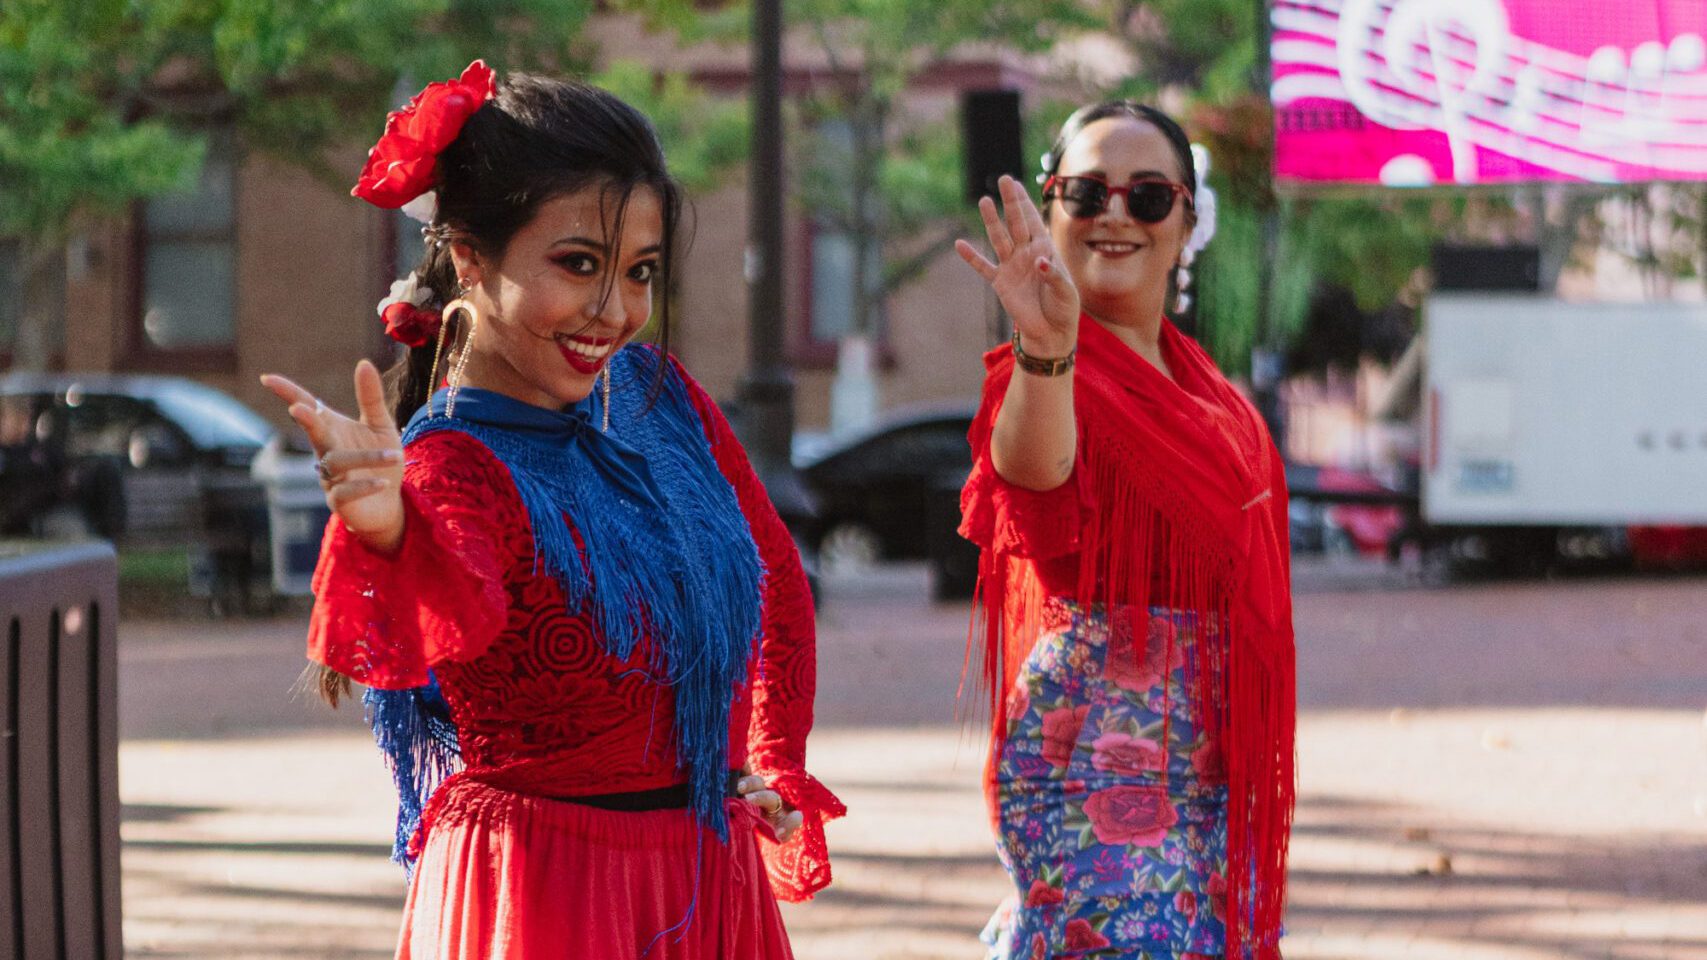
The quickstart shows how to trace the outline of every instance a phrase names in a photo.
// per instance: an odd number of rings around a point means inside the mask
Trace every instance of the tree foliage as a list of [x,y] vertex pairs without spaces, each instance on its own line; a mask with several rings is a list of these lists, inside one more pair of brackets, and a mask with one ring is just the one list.
[[199,128],[210,121],[234,124],[246,147],[325,172],[325,150],[374,129],[402,77],[451,75],[477,55],[506,68],[561,70],[574,65],[581,26],[593,10],[593,0],[152,0],[146,4],[121,0],[18,0],[0,7],[0,229],[46,240],[63,234],[79,211],[105,212],[193,181],[202,149]]
[[[1047,50],[1063,38],[1103,23],[1093,7],[1079,0],[784,0],[783,12],[791,40],[828,66],[817,81],[792,103],[792,148],[796,198],[821,227],[846,235],[856,256],[850,293],[857,332],[872,333],[884,298],[914,279],[968,227],[971,209],[962,195],[962,147],[957,123],[917,114],[902,95],[922,74],[968,48],[1034,53]],[[657,25],[673,28],[686,41],[709,39],[733,43],[748,39],[750,3],[737,3],[708,14],[690,0],[645,0],[639,4]]]
[[[59,269],[58,251],[81,217],[122,214],[135,202],[191,186],[196,181],[210,124],[234,127],[244,151],[274,156],[345,188],[349,170],[334,169],[335,148],[347,148],[378,135],[384,113],[426,79],[453,76],[478,56],[502,71],[527,70],[558,74],[583,72],[594,56],[581,31],[599,4],[592,0],[12,0],[0,6],[0,235],[18,239],[28,288],[44,287],[44,273]],[[740,110],[716,109],[682,81],[617,63],[598,78],[656,119],[676,167],[691,189],[709,183],[745,155],[745,119]],[[45,342],[43,326],[59,321],[26,304],[19,342],[24,347]],[[41,350],[20,349],[20,365],[40,365]]]

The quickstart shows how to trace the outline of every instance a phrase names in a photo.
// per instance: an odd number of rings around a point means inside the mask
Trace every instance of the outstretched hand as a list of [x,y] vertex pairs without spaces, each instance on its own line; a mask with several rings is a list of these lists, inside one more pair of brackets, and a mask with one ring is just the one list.
[[1023,187],[1013,177],[1003,176],[998,184],[1003,201],[1001,212],[989,196],[978,202],[995,260],[994,264],[970,243],[959,239],[955,247],[960,256],[991,285],[1021,336],[1027,352],[1043,357],[1065,356],[1076,346],[1081,303],[1076,286],[1060,262],[1041,214]]
[[318,458],[317,464],[329,508],[341,518],[349,530],[372,548],[387,551],[395,549],[403,536],[404,514],[401,492],[403,455],[399,430],[385,403],[384,390],[377,367],[363,359],[355,368],[354,381],[360,417],[353,419],[332,409],[307,390],[281,375],[264,374],[260,382],[289,405],[288,414],[306,431]]

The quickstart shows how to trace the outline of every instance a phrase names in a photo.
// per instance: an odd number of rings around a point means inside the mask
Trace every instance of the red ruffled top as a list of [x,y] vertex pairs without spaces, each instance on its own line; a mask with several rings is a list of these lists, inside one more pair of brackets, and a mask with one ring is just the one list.
[[[307,656],[376,689],[401,689],[423,685],[434,670],[458,733],[464,778],[529,795],[557,797],[649,790],[685,781],[675,759],[672,691],[648,673],[652,652],[644,641],[626,661],[607,653],[586,610],[571,614],[559,583],[537,566],[528,515],[505,466],[473,436],[445,429],[426,434],[407,447],[404,474],[405,533],[398,551],[388,556],[368,549],[335,518],[328,526],[313,583],[315,597]],[[803,768],[815,692],[815,624],[812,600],[794,543],[724,417],[704,391],[679,367],[721,472],[735,490],[765,567],[762,637],[730,713],[730,762],[763,776],[788,804],[806,814],[802,829],[785,845],[761,842],[774,889],[783,900],[805,900],[831,880],[822,823],[846,813],[842,803]],[[440,788],[422,818],[421,836],[450,811],[439,809],[450,792]]]

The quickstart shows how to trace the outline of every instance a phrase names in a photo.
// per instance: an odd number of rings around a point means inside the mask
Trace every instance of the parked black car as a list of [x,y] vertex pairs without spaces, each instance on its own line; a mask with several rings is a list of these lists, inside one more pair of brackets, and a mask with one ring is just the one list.
[[275,430],[264,418],[234,398],[212,387],[179,377],[60,373],[40,374],[0,374],[0,536],[101,536],[127,547],[191,546],[212,562],[213,589],[243,586],[267,565],[265,492],[250,476],[250,463]]
[[969,597],[976,582],[977,550],[956,533],[959,521],[959,492],[972,466],[967,434],[976,409],[970,405],[910,408],[889,414],[875,428],[831,445],[799,465],[801,476],[818,501],[818,516],[808,525],[807,540],[817,551],[866,551],[872,560],[929,559],[933,572],[933,592],[938,598]]

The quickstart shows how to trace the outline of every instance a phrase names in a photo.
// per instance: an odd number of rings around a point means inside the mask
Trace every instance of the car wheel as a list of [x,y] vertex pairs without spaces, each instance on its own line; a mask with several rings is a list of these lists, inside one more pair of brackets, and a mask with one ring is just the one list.
[[819,542],[819,557],[822,571],[831,576],[858,572],[869,569],[882,559],[882,545],[876,533],[866,526],[856,523],[840,523],[828,530]]

